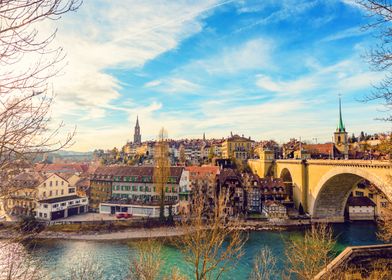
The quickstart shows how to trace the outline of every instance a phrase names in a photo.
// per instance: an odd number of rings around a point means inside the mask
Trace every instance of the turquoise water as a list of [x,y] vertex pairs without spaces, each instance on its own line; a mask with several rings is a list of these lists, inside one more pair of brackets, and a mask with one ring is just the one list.
[[[135,250],[130,242],[103,242],[54,240],[56,241],[42,241],[35,245],[34,248],[29,247],[24,249],[34,258],[40,259],[43,267],[51,274],[51,278],[58,278],[63,279],[63,275],[64,271],[86,259],[102,268],[105,274],[106,279],[120,280],[127,279],[129,268],[131,264],[131,258],[135,254]],[[244,249],[244,255],[237,265],[220,279],[247,279],[252,268],[253,260],[255,256],[262,246],[268,246],[278,260],[277,265],[278,270],[283,270],[285,265],[284,248],[284,241],[295,235],[299,236],[303,236],[303,231],[298,230],[279,232],[266,231],[249,233],[249,238]],[[342,224],[333,226],[334,232],[337,238],[337,250],[341,251],[346,247],[352,245],[366,245],[380,243],[376,237],[376,226],[371,223],[357,223],[353,224]],[[164,272],[169,272],[172,267],[177,267],[182,272],[186,274],[190,274],[190,267],[184,262],[183,257],[177,249],[171,246],[165,245],[163,249],[164,268]]]

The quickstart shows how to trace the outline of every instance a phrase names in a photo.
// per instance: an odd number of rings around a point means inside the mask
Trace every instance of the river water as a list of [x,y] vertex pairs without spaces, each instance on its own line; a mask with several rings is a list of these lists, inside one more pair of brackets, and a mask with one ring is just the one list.
[[[69,268],[81,262],[81,259],[89,259],[93,263],[102,268],[106,279],[120,280],[127,279],[129,268],[131,264],[130,260],[135,253],[135,249],[130,242],[106,242],[52,240],[38,242],[33,248],[25,246],[23,250],[29,254],[33,259],[40,259],[40,265],[52,276],[49,278],[65,279],[63,275]],[[294,236],[302,237],[304,232],[301,230],[293,230],[291,231],[278,232],[268,231],[251,232],[244,249],[244,255],[237,265],[224,275],[221,279],[247,279],[251,271],[253,263],[253,259],[262,246],[268,246],[272,251],[277,260],[277,268],[281,271],[285,266],[284,248],[285,240]],[[382,242],[377,240],[376,233],[376,226],[372,223],[358,223],[348,224],[333,225],[334,233],[337,239],[337,244],[336,248],[340,253],[346,246],[377,244]],[[166,244],[163,249],[164,268],[164,272],[169,272],[172,267],[177,267],[182,273],[189,274],[190,270],[179,250]]]

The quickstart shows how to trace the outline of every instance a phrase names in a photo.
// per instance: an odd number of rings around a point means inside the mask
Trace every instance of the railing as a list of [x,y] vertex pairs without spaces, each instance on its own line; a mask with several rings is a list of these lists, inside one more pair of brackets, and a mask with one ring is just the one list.
[[365,260],[392,257],[392,244],[384,244],[380,245],[358,246],[348,247],[343,251],[333,260],[318,274],[312,280],[318,280],[329,279],[329,276],[335,272],[346,268],[352,261],[357,262],[361,259]]

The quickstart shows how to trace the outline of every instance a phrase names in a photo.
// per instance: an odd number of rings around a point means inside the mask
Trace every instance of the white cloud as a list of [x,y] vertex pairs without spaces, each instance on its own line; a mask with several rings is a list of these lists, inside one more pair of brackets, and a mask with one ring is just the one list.
[[320,41],[325,42],[339,40],[348,38],[353,37],[359,36],[363,36],[371,32],[368,30],[365,31],[360,29],[362,28],[359,27],[352,27],[336,33],[326,37]]
[[154,80],[147,83],[144,86],[148,88],[155,88],[153,89],[159,92],[172,93],[193,93],[200,89],[200,85],[182,78],[171,77],[166,79],[158,80]]
[[223,50],[221,54],[206,60],[200,60],[188,66],[188,67],[193,68],[202,69],[211,74],[221,74],[228,73],[232,74],[247,70],[262,69],[272,68],[271,57],[271,52],[274,44],[269,40],[258,38],[247,41],[241,45]]
[[156,87],[162,84],[162,81],[158,80],[152,80],[154,81],[147,82],[144,86],[148,88],[152,87]]
[[[101,118],[106,115],[102,110],[106,110],[112,102],[120,97],[121,83],[106,69],[113,69],[121,67],[132,68],[137,68],[142,66],[148,61],[171,49],[176,48],[182,40],[202,30],[203,26],[202,20],[205,13],[222,3],[214,0],[192,1],[168,1],[164,2],[146,1],[134,3],[134,1],[85,1],[78,11],[74,14],[68,14],[56,23],[59,29],[55,43],[63,47],[67,53],[67,60],[68,64],[64,71],[65,74],[55,79],[53,83],[56,94],[56,101],[54,113],[57,118],[61,118],[65,115],[71,115],[78,114],[83,117],[94,118]],[[173,81],[178,85],[182,81]],[[97,115],[97,108],[102,109]]]
[[285,80],[273,79],[272,77],[264,75],[256,75],[256,85],[262,89],[282,95],[291,95],[304,94],[316,91],[320,93],[324,93],[328,91],[332,91],[344,93],[354,92],[360,90],[366,89],[380,81],[384,77],[384,73],[378,72],[373,72],[365,69],[363,65],[358,63],[357,59],[354,57],[350,59],[343,60],[335,64],[328,66],[313,68],[310,74],[305,75],[293,80]]

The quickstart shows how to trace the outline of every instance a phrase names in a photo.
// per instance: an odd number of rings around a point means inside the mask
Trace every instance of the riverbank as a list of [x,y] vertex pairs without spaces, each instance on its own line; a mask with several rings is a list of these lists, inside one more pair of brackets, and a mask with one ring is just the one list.
[[[143,228],[123,228],[119,230],[109,231],[105,230],[101,231],[89,231],[69,230],[69,225],[64,225],[63,229],[61,225],[51,231],[50,227],[36,234],[24,235],[29,238],[40,239],[56,239],[73,240],[96,241],[105,241],[126,240],[152,238],[164,238],[180,236],[184,233],[181,227],[173,227],[167,226],[163,227]],[[299,229],[310,225],[310,220],[287,220],[283,221],[244,221],[237,227],[241,230],[246,231],[283,231],[293,229]],[[18,231],[11,227],[0,230],[0,239],[13,239],[19,235],[21,235]]]

